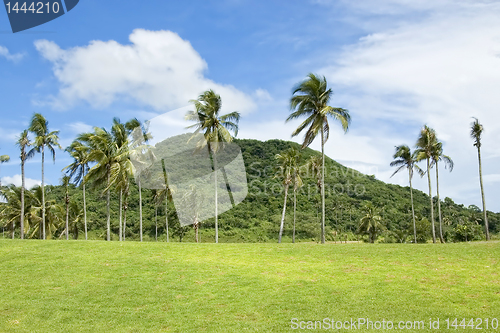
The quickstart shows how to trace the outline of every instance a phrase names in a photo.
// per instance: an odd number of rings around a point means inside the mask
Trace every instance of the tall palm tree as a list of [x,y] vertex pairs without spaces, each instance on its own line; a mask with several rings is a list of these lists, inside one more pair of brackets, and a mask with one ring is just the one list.
[[471,130],[470,135],[474,142],[474,146],[477,147],[478,153],[479,170],[480,186],[482,199],[484,219],[485,223],[486,235],[486,240],[488,241],[490,240],[489,229],[487,214],[484,191],[482,173],[481,145],[481,138],[484,128],[482,124],[480,124],[478,119],[474,117],[475,121],[471,123]]
[[201,94],[197,100],[191,100],[197,111],[188,111],[185,117],[186,120],[196,122],[194,125],[188,126],[188,128],[195,128],[194,136],[201,132],[204,134],[204,140],[198,143],[198,148],[201,149],[206,145],[209,153],[212,157],[214,168],[215,210],[215,242],[218,243],[218,197],[217,193],[218,183],[217,176],[218,172],[217,159],[217,152],[224,147],[225,144],[233,141],[232,131],[236,137],[238,133],[238,123],[240,119],[240,113],[235,111],[224,115],[219,115],[222,105],[221,97],[212,90],[208,90]]
[[31,120],[29,131],[36,135],[33,145],[35,147],[31,150],[41,153],[42,161],[41,169],[42,173],[42,182],[41,186],[42,196],[42,229],[43,239],[46,239],[45,222],[45,193],[44,170],[45,149],[47,148],[53,159],[55,164],[55,148],[63,149],[62,148],[59,143],[59,131],[54,131],[50,132],[48,128],[48,121],[39,113],[35,113]]
[[439,238],[440,236],[440,242],[444,244],[443,228],[442,221],[441,206],[439,192],[439,161],[443,161],[445,163],[445,167],[449,168],[450,173],[453,170],[454,164],[452,160],[449,156],[443,154],[442,142],[438,141],[433,154],[432,160],[436,167],[436,183],[437,195],[438,211],[440,231]]
[[281,179],[285,190],[283,210],[281,219],[279,235],[278,243],[281,243],[284,226],[284,223],[289,186],[294,184],[294,179],[298,163],[299,155],[298,149],[291,148],[279,154],[278,153],[275,157],[278,162],[278,171],[275,177]]
[[[291,135],[296,136],[308,127],[302,146],[304,148],[310,145],[320,132],[321,138],[322,165],[321,178],[321,183],[324,184],[325,164],[324,145],[329,137],[329,129],[328,118],[330,117],[341,123],[344,132],[347,132],[351,121],[349,111],[345,109],[331,107],[328,104],[333,93],[332,89],[328,89],[327,82],[325,77],[319,77],[311,73],[308,78],[297,85],[294,89],[290,104],[292,112],[286,121],[289,121],[304,117],[308,117]],[[321,187],[322,209],[321,231],[322,229],[321,242],[325,244],[325,191],[324,186]]]
[[148,130],[147,126],[143,125],[140,121],[135,118],[123,125],[123,130],[126,131],[127,135],[131,135],[131,142],[129,142],[130,153],[133,157],[137,165],[135,167],[134,172],[139,192],[139,211],[140,233],[140,241],[143,242],[143,229],[142,200],[142,194],[141,177],[148,172],[145,161],[149,161],[154,160],[154,155],[152,155],[152,151],[147,143],[152,137]]
[[421,175],[423,175],[423,171],[416,164],[417,161],[415,152],[412,153],[410,149],[407,145],[402,145],[400,146],[396,146],[396,150],[393,156],[394,160],[390,165],[392,167],[398,167],[394,173],[390,176],[392,177],[396,174],[402,170],[406,168],[408,170],[409,176],[410,193],[411,201],[412,214],[414,234],[414,242],[417,243],[417,239],[416,222],[414,208],[412,181],[413,175],[415,170]]
[[415,152],[417,157],[417,163],[425,159],[427,166],[426,171],[428,178],[429,195],[430,199],[431,213],[431,225],[432,229],[433,243],[436,243],[435,223],[434,216],[434,207],[431,187],[431,183],[430,170],[432,167],[432,160],[434,152],[438,143],[435,131],[426,125],[421,130],[419,138],[417,139],[416,148],[417,148]]
[[27,151],[27,149],[31,146],[31,142],[28,135],[28,131],[24,130],[20,135],[17,141],[16,140],[16,144],[20,150],[21,170],[22,181],[21,190],[21,197],[20,228],[20,235],[21,239],[24,239],[24,224],[25,214],[24,209],[25,203],[24,205],[25,197],[24,193],[25,191],[25,165],[26,161],[34,156],[35,151],[31,150]]
[[76,140],[69,146],[64,150],[69,153],[74,160],[71,164],[64,168],[63,171],[66,171],[70,178],[74,180],[75,185],[82,185],[83,197],[83,214],[84,220],[85,240],[88,240],[87,229],[87,221],[86,198],[86,192],[84,178],[89,169],[89,147],[82,143],[81,141]]
[[359,233],[366,233],[369,235],[370,243],[374,243],[377,237],[377,234],[384,229],[382,222],[382,218],[377,210],[370,201],[363,208],[364,212],[364,216],[361,218],[360,223],[358,230]]

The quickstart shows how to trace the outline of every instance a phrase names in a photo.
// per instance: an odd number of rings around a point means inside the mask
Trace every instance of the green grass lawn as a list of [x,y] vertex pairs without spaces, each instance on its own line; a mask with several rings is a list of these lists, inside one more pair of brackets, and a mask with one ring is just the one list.
[[[424,320],[427,328],[429,318],[441,318],[441,329],[445,318],[500,318],[500,242],[438,245],[330,244],[220,244],[111,242],[93,241],[22,241],[0,240],[0,332],[239,332],[244,331],[277,332],[302,331],[291,329],[291,319],[308,320],[367,318],[371,320],[411,321]],[[471,329],[458,327],[460,331],[476,331]]]

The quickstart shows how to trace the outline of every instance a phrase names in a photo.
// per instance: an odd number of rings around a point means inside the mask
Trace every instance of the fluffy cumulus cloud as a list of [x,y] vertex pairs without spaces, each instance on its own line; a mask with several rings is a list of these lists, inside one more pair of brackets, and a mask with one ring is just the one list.
[[213,89],[222,96],[224,109],[231,110],[236,109],[244,113],[252,111],[255,107],[253,99],[233,86],[216,83],[204,76],[207,64],[188,41],[184,40],[176,33],[169,31],[149,31],[137,28],[129,37],[130,44],[123,45],[115,41],[92,41],[87,45],[62,50],[56,43],[46,40],[35,41],[35,47],[43,57],[52,63],[55,77],[60,83],[59,94],[49,101],[55,108],[68,108],[80,101],[84,101],[97,108],[105,108],[119,99],[138,103],[163,112],[187,105],[189,101],[208,89]]
[[24,56],[24,54],[19,53],[15,54],[11,54],[7,48],[3,46],[0,46],[0,57],[3,57],[8,60],[14,62],[19,62]]
[[[22,175],[18,174],[11,177],[10,176],[2,177],[1,182],[2,180],[2,185],[6,185],[13,184],[16,186],[21,186],[22,184]],[[26,188],[30,189],[37,185],[41,185],[41,180],[37,180],[28,178],[25,178],[25,180]]]
[[[483,140],[484,168],[487,182],[492,185],[486,188],[492,198],[500,193],[494,183],[498,177],[495,168],[499,161],[500,147],[494,143],[500,141],[500,114],[497,109],[500,104],[500,26],[500,1],[404,1],[386,0],[373,2],[368,1],[350,2],[356,13],[363,12],[364,18],[373,16],[377,23],[370,26],[372,31],[357,42],[344,48],[343,52],[330,66],[320,69],[342,94],[340,102],[355,114],[353,135],[360,141],[363,132],[368,138],[364,145],[349,143],[350,137],[340,138],[336,146],[358,145],[362,150],[358,151],[358,156],[381,156],[385,162],[379,165],[379,177],[387,181],[392,173],[388,166],[395,145],[405,143],[413,146],[420,127],[425,123],[434,128],[445,145],[445,152],[455,160],[455,169],[451,175],[442,174],[442,194],[453,197],[459,202],[480,204],[477,174],[477,154],[469,136],[469,125],[473,116],[479,118],[486,128]],[[393,181],[403,184],[407,183],[406,177],[401,176]],[[385,23],[381,21],[379,14],[396,22]],[[425,181],[417,182],[417,186],[426,191]],[[491,199],[491,209],[500,210],[499,206]],[[375,165],[381,158],[372,160]]]

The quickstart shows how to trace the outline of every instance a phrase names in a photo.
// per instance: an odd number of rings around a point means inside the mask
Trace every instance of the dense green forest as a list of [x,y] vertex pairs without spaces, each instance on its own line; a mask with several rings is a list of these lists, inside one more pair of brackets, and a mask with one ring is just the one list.
[[[412,222],[409,188],[385,183],[370,175],[365,175],[343,166],[330,158],[326,158],[325,188],[326,200],[326,238],[330,241],[360,240],[367,237],[357,233],[365,204],[370,201],[377,209],[385,228],[378,237],[378,242],[411,242]],[[284,196],[282,182],[276,178],[276,155],[291,147],[300,148],[296,143],[278,140],[263,141],[238,139],[234,142],[240,146],[247,172],[248,195],[241,204],[219,216],[220,242],[273,242],[277,240]],[[321,200],[315,179],[304,169],[301,175],[305,184],[297,192],[297,213],[296,236],[298,241],[319,241],[321,212],[320,204]],[[448,197],[442,201],[445,236],[447,241],[479,240],[483,238],[483,224],[481,210],[475,206],[466,207],[455,203]],[[90,239],[106,239],[106,208],[103,188],[87,188],[87,216]],[[157,231],[159,241],[165,241],[165,209],[163,205],[155,206],[153,190],[143,189],[143,219],[145,240],[154,240]],[[414,197],[419,243],[431,238],[429,200],[425,193],[414,189]],[[126,239],[135,241],[139,236],[139,193],[135,182],[131,180],[132,184],[128,201]],[[69,184],[70,204],[80,213],[70,213],[70,233],[75,237],[83,238],[83,220],[81,216],[83,201],[82,188]],[[173,202],[169,202],[170,241],[194,241],[194,233],[191,226],[180,227]],[[118,239],[119,193],[112,192],[111,200],[112,224],[112,239]],[[65,186],[46,186],[46,199],[64,206]],[[293,196],[289,196],[283,238],[285,242],[292,240]],[[214,218],[200,224],[201,242],[213,242]],[[487,212],[492,234],[498,233],[500,226],[500,214]],[[51,238],[58,238],[64,228],[64,213],[61,209],[60,224]],[[306,147],[301,153],[303,162],[318,152]],[[2,223],[5,237],[9,237],[9,225],[4,219]]]

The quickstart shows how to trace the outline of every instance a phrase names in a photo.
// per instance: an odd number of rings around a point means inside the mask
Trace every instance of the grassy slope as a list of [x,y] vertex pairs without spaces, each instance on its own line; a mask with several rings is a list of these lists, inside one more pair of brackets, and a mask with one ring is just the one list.
[[1,240],[0,245],[0,269],[2,276],[0,287],[0,332],[146,332],[161,331],[184,332],[237,332],[244,331],[281,332],[290,331],[290,318],[310,319],[365,317],[375,320],[426,320],[430,317],[500,317],[500,247],[498,242],[436,245],[403,245],[329,244],[325,246],[313,244],[197,244],[73,242]]

